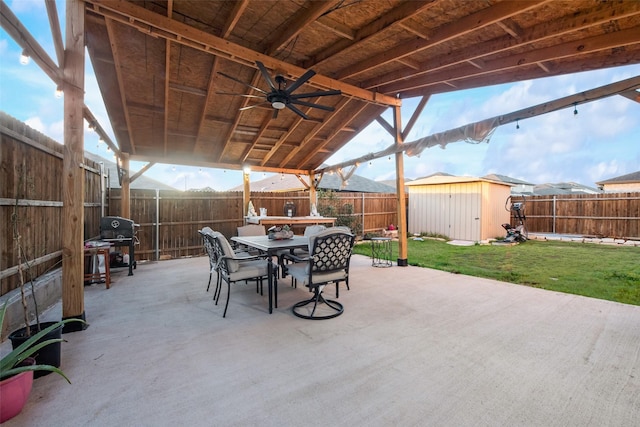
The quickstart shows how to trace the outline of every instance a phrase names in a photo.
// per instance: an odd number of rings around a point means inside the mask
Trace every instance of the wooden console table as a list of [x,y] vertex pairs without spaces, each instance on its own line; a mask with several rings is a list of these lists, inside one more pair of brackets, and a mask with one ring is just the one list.
[[254,217],[245,217],[245,222],[251,224],[259,224],[267,226],[278,225],[302,226],[323,224],[330,226],[334,226],[336,219],[335,217],[307,216],[298,216],[294,217],[282,216],[256,216]]

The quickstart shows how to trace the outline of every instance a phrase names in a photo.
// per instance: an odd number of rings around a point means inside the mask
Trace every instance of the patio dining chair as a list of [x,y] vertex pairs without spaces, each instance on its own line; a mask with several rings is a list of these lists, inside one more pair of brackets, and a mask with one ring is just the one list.
[[214,300],[219,291],[221,283],[220,280],[220,276],[218,273],[218,259],[217,254],[211,240],[206,238],[207,234],[211,235],[215,237],[214,231],[209,227],[205,227],[201,230],[198,230],[198,233],[202,236],[204,249],[209,259],[209,279],[206,290],[208,292],[210,288],[212,277],[215,272],[216,276],[216,287],[214,293]]
[[284,257],[296,262],[288,267],[288,274],[305,286],[313,293],[313,297],[295,304],[292,309],[294,315],[307,319],[328,319],[336,317],[342,314],[344,310],[343,305],[337,301],[325,299],[323,295],[324,288],[329,284],[335,283],[337,287],[339,282],[348,280],[350,260],[355,236],[342,230],[337,230],[330,228],[309,238],[309,257],[302,258],[289,254]]
[[[237,227],[237,234],[239,237],[252,236],[263,236],[267,234],[266,229],[264,225],[254,224],[248,224],[244,226]],[[249,251],[250,255],[259,255],[259,251],[251,250],[241,245],[236,247],[237,250]]]
[[[281,250],[277,252],[278,262],[281,272],[281,276],[283,279],[286,275],[286,265],[287,261],[284,255],[291,254],[295,255],[300,258],[305,258],[309,256],[308,249],[297,248],[295,249],[285,250]],[[325,225],[317,224],[305,227],[304,234],[305,237],[309,237],[313,235],[317,234],[323,231],[327,228]],[[292,288],[295,283],[292,279]]]
[[[235,253],[231,245],[224,235],[218,233],[215,235],[206,234],[205,238],[209,240],[213,247],[218,259],[218,272],[221,281],[227,282],[227,295],[223,317],[226,317],[226,313],[228,308],[232,283],[252,281],[256,281],[256,290],[262,293],[263,284],[263,280],[268,278],[268,262],[272,262],[262,255],[256,256],[251,256],[239,255]],[[217,305],[221,293],[221,289],[215,296],[215,304]],[[274,278],[274,286],[277,286],[276,276]]]

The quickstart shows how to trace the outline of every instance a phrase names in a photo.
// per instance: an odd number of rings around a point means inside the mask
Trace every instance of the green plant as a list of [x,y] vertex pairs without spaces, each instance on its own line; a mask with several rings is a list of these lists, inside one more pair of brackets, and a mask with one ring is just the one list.
[[335,226],[347,226],[354,235],[358,236],[362,234],[362,225],[359,216],[354,214],[354,206],[349,203],[341,204],[341,200],[334,191],[330,190],[318,191],[318,198],[319,202],[318,206],[318,210],[321,215],[327,217],[335,217],[336,219]]
[[[62,376],[70,383],[69,379],[59,368],[49,365],[36,365],[20,366],[25,360],[33,355],[41,349],[51,344],[62,341],[62,339],[51,339],[39,342],[43,337],[50,332],[70,322],[79,322],[86,323],[80,319],[68,319],[57,322],[33,335],[29,339],[0,359],[0,380],[7,378],[25,371],[49,371],[54,372]],[[2,330],[6,309],[6,302],[0,309],[0,330]]]

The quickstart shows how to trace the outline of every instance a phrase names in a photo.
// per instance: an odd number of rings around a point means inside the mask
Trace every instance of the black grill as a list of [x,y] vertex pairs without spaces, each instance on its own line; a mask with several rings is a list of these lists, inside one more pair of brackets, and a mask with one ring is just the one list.
[[131,219],[115,216],[102,217],[100,221],[100,236],[102,240],[119,240],[132,239],[135,234],[134,223]]
[[100,218],[100,237],[102,241],[109,242],[114,246],[129,246],[129,262],[128,266],[129,270],[129,276],[134,275],[132,270],[136,265],[135,257],[136,227],[140,225],[134,223],[133,220],[116,216],[109,216]]

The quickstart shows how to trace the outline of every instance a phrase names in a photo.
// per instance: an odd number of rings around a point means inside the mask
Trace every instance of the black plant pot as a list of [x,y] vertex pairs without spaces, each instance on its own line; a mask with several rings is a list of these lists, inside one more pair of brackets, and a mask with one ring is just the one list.
[[[54,366],[59,368],[61,361],[61,343],[57,342],[48,345],[42,348],[33,356],[36,360],[36,364],[49,365]],[[12,343],[13,350],[29,339],[25,333],[27,328],[21,328],[8,336]],[[61,339],[63,325],[51,331],[39,340],[38,343],[52,339]],[[50,374],[52,371],[34,371],[34,378],[38,378]],[[58,322],[40,322],[41,331]],[[31,336],[35,335],[38,331],[36,325],[30,325]]]

